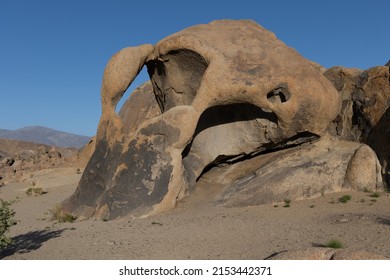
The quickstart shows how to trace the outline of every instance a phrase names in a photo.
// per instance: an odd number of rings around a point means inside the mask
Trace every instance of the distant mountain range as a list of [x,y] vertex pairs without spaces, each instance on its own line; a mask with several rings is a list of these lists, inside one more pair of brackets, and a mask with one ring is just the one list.
[[13,139],[13,140],[26,141],[44,144],[53,146],[62,147],[71,147],[80,148],[86,145],[89,141],[91,137],[78,135],[61,131],[55,130],[50,128],[39,126],[30,126],[14,130],[0,129],[0,138]]

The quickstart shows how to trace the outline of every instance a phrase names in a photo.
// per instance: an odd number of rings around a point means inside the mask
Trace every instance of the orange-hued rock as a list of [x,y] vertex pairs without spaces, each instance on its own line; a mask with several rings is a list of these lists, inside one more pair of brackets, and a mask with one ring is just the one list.
[[[339,115],[342,97],[327,78],[322,67],[308,60],[276,38],[274,34],[251,20],[220,20],[206,24],[190,27],[163,39],[154,46],[148,45],[123,49],[112,57],[106,67],[102,83],[102,114],[97,132],[95,150],[87,166],[75,193],[63,203],[66,210],[85,216],[82,209],[88,209],[88,214],[111,219],[125,215],[145,216],[173,209],[178,201],[193,191],[199,178],[215,167],[240,164],[240,168],[232,168],[224,183],[227,190],[221,194],[224,205],[250,205],[275,201],[288,197],[299,199],[318,195],[325,190],[320,182],[327,182],[326,191],[342,190],[348,166],[350,166],[348,188],[360,188],[363,183],[375,189],[380,187],[381,181],[377,175],[377,161],[374,153],[370,153],[369,174],[365,181],[355,175],[360,169],[348,163],[363,145],[357,143],[343,142],[327,136],[329,124]],[[147,68],[153,87],[147,84],[132,94],[119,114],[115,113],[117,104],[144,64]],[[275,184],[277,173],[284,184]],[[318,180],[310,189],[306,186],[313,180]],[[216,178],[221,179],[225,174],[216,172]],[[259,159],[253,161],[245,167],[247,159]],[[96,209],[95,213],[91,214],[90,208]],[[273,187],[266,188],[271,181]],[[376,115],[370,111],[375,120]]]

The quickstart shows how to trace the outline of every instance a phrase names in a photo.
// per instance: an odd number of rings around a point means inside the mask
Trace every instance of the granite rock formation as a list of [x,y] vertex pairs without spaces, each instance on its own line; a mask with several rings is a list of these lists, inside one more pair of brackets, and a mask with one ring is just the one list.
[[[75,193],[63,203],[65,210],[83,215],[111,219],[126,215],[143,216],[159,213],[173,208],[177,201],[194,191],[197,181],[208,172],[215,172],[215,180],[223,181],[223,188],[214,203],[229,206],[240,206],[279,201],[285,198],[296,199],[311,197],[345,188],[376,189],[381,187],[380,165],[374,152],[366,145],[345,140],[356,140],[349,137],[340,140],[340,135],[328,136],[329,125],[340,113],[341,100],[339,92],[324,75],[321,67],[301,56],[255,22],[223,20],[187,28],[160,41],[155,46],[145,45],[123,49],[113,56],[106,66],[101,89],[102,113],[96,137],[96,147]],[[119,115],[115,112],[117,103],[145,64],[153,87],[132,94]],[[378,122],[379,113],[367,106],[366,114],[371,123]]]
[[334,67],[327,70],[324,74],[334,85],[339,92],[342,102],[342,107],[340,112],[329,128],[329,132],[340,139],[361,142],[366,144],[372,148],[376,153],[382,167],[381,173],[386,185],[390,186],[390,113],[390,74],[389,67],[385,66],[377,66],[364,71],[341,67]]

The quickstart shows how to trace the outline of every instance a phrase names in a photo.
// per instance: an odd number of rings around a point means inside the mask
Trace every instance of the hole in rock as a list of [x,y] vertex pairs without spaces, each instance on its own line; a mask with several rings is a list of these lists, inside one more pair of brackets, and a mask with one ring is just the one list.
[[284,103],[288,101],[290,97],[290,94],[288,90],[287,86],[282,86],[273,90],[267,94],[267,99],[272,103]]
[[183,105],[191,105],[200,85],[203,75],[208,66],[207,61],[200,55],[192,50],[184,49],[180,49],[176,50],[173,50],[157,60],[152,60],[147,62],[148,73],[152,82],[156,99],[162,112],[164,112],[176,106]]
[[143,67],[135,79],[127,89],[118,103],[116,107],[116,111],[119,115],[119,113],[122,108],[124,104],[128,99],[135,89],[139,87],[149,80],[149,77],[147,72],[146,67]]

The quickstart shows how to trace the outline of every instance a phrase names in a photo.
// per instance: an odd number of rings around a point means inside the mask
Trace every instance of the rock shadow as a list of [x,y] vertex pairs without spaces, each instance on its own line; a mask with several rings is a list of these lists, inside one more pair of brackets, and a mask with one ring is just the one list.
[[53,231],[43,230],[31,231],[25,234],[21,234],[16,236],[12,238],[13,244],[6,248],[0,251],[0,260],[8,256],[14,255],[15,253],[22,254],[28,253],[34,251],[38,249],[47,241],[54,238],[60,237],[63,232],[70,229],[62,229]]
[[379,224],[390,226],[390,219],[388,218],[379,218],[377,219]]

